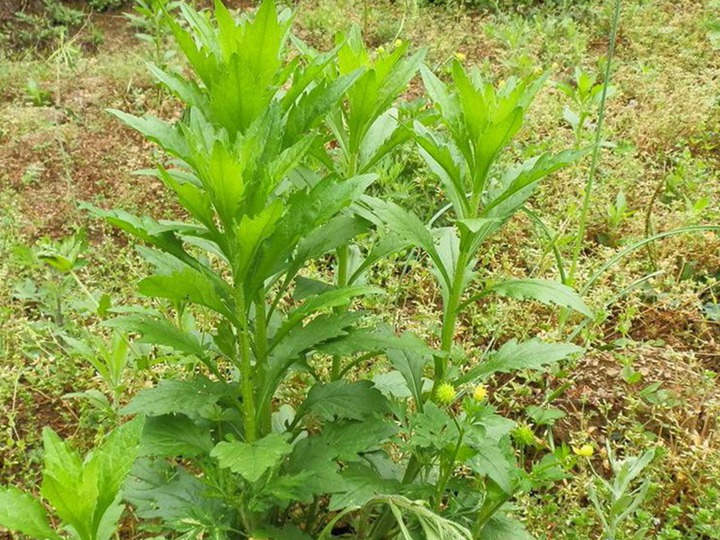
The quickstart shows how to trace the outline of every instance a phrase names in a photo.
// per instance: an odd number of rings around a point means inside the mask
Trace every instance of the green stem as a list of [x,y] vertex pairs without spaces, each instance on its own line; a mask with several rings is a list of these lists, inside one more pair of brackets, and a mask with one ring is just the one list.
[[442,502],[445,489],[455,469],[455,464],[461,449],[464,438],[464,433],[456,418],[452,418],[458,430],[458,439],[452,456],[448,463],[446,468],[440,478],[436,487],[434,506],[435,510],[438,511]]
[[[266,377],[268,350],[267,323],[267,309],[265,299],[265,292],[262,288],[255,301],[255,351],[257,380],[256,385],[259,390],[264,389],[266,382]],[[259,429],[261,435],[265,435],[271,432],[271,402],[267,401],[261,404],[257,412],[259,416]]]
[[[338,248],[336,252],[337,258],[336,283],[339,289],[347,285],[348,277],[349,255],[349,250],[347,244]],[[331,380],[336,380],[340,378],[341,374],[341,356],[335,355],[332,360]],[[336,308],[336,312],[339,313],[347,308]]]
[[238,295],[239,299],[238,304],[238,318],[240,322],[239,335],[239,340],[241,359],[240,365],[241,375],[241,388],[243,407],[243,419],[246,442],[252,443],[256,440],[257,436],[256,413],[254,401],[254,386],[252,378],[252,356],[250,344],[250,332],[248,322],[244,291],[239,286]]
[[585,234],[595,176],[599,160],[599,156],[602,139],[602,130],[604,121],[606,101],[611,73],[612,62],[614,53],[620,14],[621,0],[616,0],[614,10],[610,39],[608,47],[607,62],[601,98],[591,164],[586,185],[579,225],[573,250],[572,262],[568,275],[568,285],[573,286],[579,257]]
[[444,382],[447,369],[448,358],[453,346],[456,325],[458,316],[460,301],[462,296],[464,283],[463,282],[464,270],[469,258],[469,254],[463,250],[459,255],[452,284],[448,296],[448,300],[444,308],[441,336],[441,351],[446,354],[436,356],[434,360],[435,373],[434,374],[434,382],[431,396],[435,398],[438,387]]
[[339,374],[338,378],[341,378],[349,372],[350,370],[368,360],[381,355],[384,351],[370,351],[360,356],[343,367]]
[[481,539],[481,531],[488,522],[511,497],[507,495],[504,495],[489,506],[482,509],[475,526],[476,537]]

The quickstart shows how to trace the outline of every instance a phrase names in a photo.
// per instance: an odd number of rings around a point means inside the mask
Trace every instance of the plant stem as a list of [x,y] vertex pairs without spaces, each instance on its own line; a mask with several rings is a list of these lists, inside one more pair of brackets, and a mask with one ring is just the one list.
[[[347,285],[348,276],[349,250],[347,244],[338,248],[336,252],[337,258],[336,283],[339,289]],[[332,360],[331,380],[337,380],[341,376],[341,356],[335,355]],[[341,307],[336,309],[337,314],[338,313],[346,309]]]
[[[336,273],[336,284],[338,288],[347,287],[349,278],[349,248],[347,244],[337,248],[336,253],[337,264]],[[347,164],[346,179],[351,178],[356,175],[359,151],[350,151]],[[341,356],[337,355],[332,358],[331,380],[336,380],[340,378],[341,374]],[[348,308],[346,307],[338,307],[334,312],[341,313]],[[357,145],[350,143],[353,147]]]
[[444,491],[455,469],[455,463],[460,452],[464,438],[464,433],[460,425],[455,417],[452,418],[458,430],[458,439],[452,457],[448,462],[445,470],[441,475],[436,486],[435,500],[433,505],[435,510],[438,511],[442,503]]
[[[266,382],[266,376],[268,349],[267,324],[267,311],[265,299],[265,291],[263,287],[258,293],[255,303],[255,351],[257,380],[255,386],[260,390],[264,389]],[[261,404],[260,408],[257,412],[259,416],[259,430],[261,435],[267,435],[271,430],[271,403],[268,401]]]
[[591,164],[587,179],[579,225],[573,250],[572,261],[568,276],[568,285],[573,286],[579,257],[584,239],[595,176],[599,159],[599,152],[602,140],[602,129],[604,121],[606,101],[610,78],[619,21],[621,0],[615,0],[614,11],[607,57],[607,62],[599,110],[598,122],[596,131]]
[[461,251],[458,257],[452,284],[448,293],[448,299],[443,311],[443,318],[441,334],[441,351],[446,354],[436,356],[434,363],[435,368],[433,389],[431,395],[434,398],[440,384],[444,382],[449,353],[451,352],[454,340],[456,326],[458,315],[458,309],[463,292],[464,270],[467,264],[470,254],[466,251]]
[[249,328],[245,300],[245,295],[241,285],[238,289],[238,315],[241,325],[239,329],[239,340],[241,359],[241,390],[243,406],[243,414],[245,437],[247,443],[254,443],[257,437],[256,414],[254,399],[254,386],[252,378],[252,356],[250,344]]

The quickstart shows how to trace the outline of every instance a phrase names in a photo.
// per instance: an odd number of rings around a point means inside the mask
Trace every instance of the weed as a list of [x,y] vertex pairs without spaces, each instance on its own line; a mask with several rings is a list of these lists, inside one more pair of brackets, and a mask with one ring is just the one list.
[[[78,453],[49,428],[43,430],[44,453],[44,467],[41,494],[54,510],[54,516],[62,523],[61,528],[67,530],[72,538],[79,540],[98,540],[111,538],[115,533],[125,506],[121,502],[123,484],[137,456],[142,419],[138,418],[118,428],[107,437],[106,441],[83,460]],[[51,527],[47,512],[40,500],[14,487],[0,488],[0,524],[9,529],[39,540],[44,539],[58,540],[63,537]]]
[[[646,497],[651,484],[647,478],[637,487],[636,483],[655,456],[654,450],[648,450],[638,457],[627,457],[622,460],[616,459],[608,445],[607,455],[611,465],[613,475],[612,480],[608,481],[598,477],[588,487],[590,498],[602,523],[605,540],[616,540],[622,524],[634,515]],[[640,528],[630,537],[636,540],[640,540],[646,536],[648,531],[646,528]]]
[[175,50],[166,48],[167,37],[171,32],[166,20],[170,13],[179,8],[180,2],[168,0],[135,0],[134,13],[125,14],[132,26],[139,31],[134,35],[141,41],[151,46],[152,60],[159,68],[164,69],[176,54]]
[[34,79],[28,79],[25,90],[28,98],[32,104],[39,107],[44,106],[49,106],[53,104],[52,96],[52,92],[42,89]]
[[93,9],[97,11],[105,11],[118,8],[125,4],[127,0],[87,0],[88,5]]
[[[582,155],[578,151],[541,155],[503,173],[495,170],[495,160],[522,124],[523,114],[543,80],[511,80],[498,90],[454,63],[452,90],[423,67],[425,85],[438,110],[412,130],[400,123],[393,102],[415,74],[424,54],[407,55],[408,44],[398,43],[391,52],[369,53],[356,31],[340,36],[335,50],[318,54],[296,39],[304,61],[285,64],[284,55],[290,20],[267,0],[253,17],[236,22],[220,2],[216,6],[214,24],[186,6],[180,11],[188,29],[170,20],[172,32],[203,86],[153,66],[151,71],[189,107],[178,124],[114,113],[180,160],[175,168],[158,167],[157,174],[197,223],[159,222],[118,211],[91,211],[153,246],[141,250],[158,272],[139,283],[142,294],[171,301],[176,321],[144,308],[115,319],[112,326],[142,335],[143,340],[195,357],[215,378],[165,379],[155,388],[141,392],[123,412],[149,415],[143,439],[153,460],[139,464],[138,475],[145,487],[129,494],[141,517],[161,517],[167,526],[185,534],[240,529],[251,535],[311,533],[326,537],[341,517],[349,520],[358,537],[381,539],[396,529],[409,539],[410,530],[452,531],[453,537],[467,538],[498,526],[520,531],[499,512],[515,491],[509,434],[513,426],[483,402],[483,396],[462,398],[465,385],[476,385],[493,373],[514,370],[518,356],[540,355],[538,362],[525,368],[540,369],[580,350],[573,345],[508,342],[478,368],[462,374],[451,364],[456,326],[474,272],[475,256],[486,238],[502,226],[532,193],[539,180]],[[409,247],[421,248],[430,257],[443,291],[441,346],[436,352],[412,335],[395,336],[388,328],[360,323],[362,314],[350,308],[354,299],[380,292],[358,282],[376,261]],[[416,136],[426,160],[442,181],[457,225],[429,229],[415,215],[394,204],[362,194],[376,178],[372,171],[393,149]],[[167,466],[161,457],[193,456],[207,482],[174,467],[189,489],[200,492],[203,518],[191,523],[175,514],[191,509],[157,505],[180,487],[159,480]],[[490,283],[482,293],[534,298],[591,314],[577,295],[564,285],[539,279]],[[333,284],[299,275],[302,268],[330,251],[337,254]],[[276,404],[285,380],[298,370],[308,373],[298,401]],[[386,355],[394,370],[370,380],[349,376],[378,355]],[[182,327],[183,314],[201,307],[209,311],[210,333]],[[384,231],[365,256],[352,245],[354,237],[370,233],[373,222]],[[455,475],[460,466],[470,468],[482,488],[479,492]],[[193,434],[191,440],[172,442],[164,434],[180,430]],[[438,119],[450,133],[442,143],[432,129]],[[330,171],[324,175],[309,167],[311,157]],[[408,503],[419,496],[427,500],[430,511]],[[501,426],[490,439],[485,435],[489,422]],[[426,389],[424,373],[431,363],[433,378]],[[391,460],[393,446],[404,458]],[[462,412],[456,415],[449,406],[457,403]],[[437,514],[443,510],[455,524]]]

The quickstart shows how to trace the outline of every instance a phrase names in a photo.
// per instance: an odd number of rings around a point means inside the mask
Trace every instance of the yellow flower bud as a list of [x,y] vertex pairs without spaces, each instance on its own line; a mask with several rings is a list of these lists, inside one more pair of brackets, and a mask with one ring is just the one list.
[[485,385],[479,384],[481,385],[476,386],[473,393],[473,398],[478,401],[482,401],[486,398],[488,393],[487,388]]
[[459,52],[455,52],[455,57],[459,62],[463,62],[467,59],[466,54],[463,53],[458,51]]
[[403,43],[404,42],[400,39],[396,39],[394,43],[394,47],[396,48],[401,46]]
[[591,457],[594,453],[594,449],[592,445],[588,444],[585,444],[579,447],[572,447],[574,453],[579,456],[584,457]]
[[456,394],[455,388],[451,384],[447,383],[442,383],[437,389],[437,395],[436,393],[438,403],[443,404],[449,404],[453,402],[455,398]]
[[383,46],[379,46],[378,48],[377,46],[376,52],[379,54],[383,54],[385,52],[385,48]]

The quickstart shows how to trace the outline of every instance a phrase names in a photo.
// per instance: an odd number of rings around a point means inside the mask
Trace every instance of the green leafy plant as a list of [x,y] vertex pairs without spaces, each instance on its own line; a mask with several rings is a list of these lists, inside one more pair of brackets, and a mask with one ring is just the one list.
[[[589,495],[603,527],[605,540],[616,540],[624,522],[633,516],[647,496],[650,485],[649,479],[643,480],[639,486],[636,485],[644,471],[654,458],[656,452],[651,449],[636,457],[627,457],[621,460],[617,460],[608,446],[608,458],[612,468],[613,476],[611,480],[606,480],[596,475],[595,479],[588,487]],[[640,528],[632,534],[631,538],[638,540],[646,537],[648,528]]]
[[617,247],[620,239],[620,230],[622,226],[633,213],[628,207],[624,191],[620,190],[617,194],[614,203],[606,205],[605,218],[605,230],[599,234],[598,240],[603,244],[612,247]]
[[167,21],[168,15],[179,7],[180,2],[169,0],[135,0],[134,12],[124,14],[132,25],[137,31],[134,36],[151,47],[152,54],[151,58],[155,65],[164,69],[176,54],[175,50],[166,48],[167,37],[171,33]]
[[43,2],[47,15],[55,25],[67,27],[76,27],[82,24],[85,19],[85,14],[83,11],[71,8],[63,4],[56,0],[45,0]]
[[[443,302],[440,350],[433,355],[433,379],[430,394],[423,394],[420,380],[425,359],[416,355],[407,360],[414,369],[414,378],[405,375],[400,368],[403,364],[389,352],[389,357],[415,391],[413,395],[419,414],[409,423],[409,458],[402,483],[410,486],[419,478],[425,478],[425,488],[431,490],[431,505],[438,510],[448,503],[446,490],[456,468],[467,467],[476,475],[471,495],[455,498],[453,514],[475,516],[468,522],[474,535],[489,534],[496,527],[501,527],[498,513],[514,492],[515,465],[509,441],[514,424],[495,414],[493,408],[465,399],[460,414],[445,408],[459,397],[458,387],[483,383],[492,373],[526,369],[540,369],[579,351],[575,346],[531,341],[524,343],[509,342],[474,368],[463,372],[450,361],[465,354],[457,352],[456,334],[459,317],[469,303],[493,293],[518,298],[530,298],[574,309],[588,316],[593,315],[572,289],[554,281],[531,279],[487,281],[480,291],[469,295],[470,286],[480,279],[476,256],[486,240],[501,228],[532,194],[541,179],[581,156],[582,152],[567,151],[556,155],[546,154],[505,170],[498,169],[498,158],[522,124],[524,114],[543,80],[509,80],[500,90],[481,80],[479,72],[468,74],[459,62],[454,62],[452,87],[446,85],[427,69],[421,69],[426,89],[435,105],[444,134],[419,122],[415,123],[418,146],[430,169],[440,180],[449,203],[446,207],[450,226],[429,228],[411,212],[392,203],[366,197],[365,201],[379,225],[427,253],[440,286]],[[372,538],[383,538],[388,531],[388,521],[380,519]],[[453,491],[466,491],[453,482]],[[436,473],[440,481],[428,481]],[[535,358],[536,362],[521,359]]]
[[[83,254],[87,249],[87,241],[85,232],[81,231],[56,243],[45,238],[35,247],[19,247],[14,251],[18,263],[27,268],[40,270],[44,273],[42,279],[34,280],[29,277],[15,287],[14,298],[33,304],[37,307],[41,315],[51,320],[58,329],[66,325],[66,312],[72,307],[84,312],[93,311],[97,308],[97,301],[83,283],[77,272],[88,263]],[[84,299],[80,300],[77,296],[72,294],[78,287],[87,297],[91,306]]]
[[73,392],[65,395],[66,398],[76,398],[86,400],[109,418],[114,418],[119,410],[122,398],[126,389],[125,381],[127,368],[133,359],[134,354],[127,335],[115,331],[109,340],[105,340],[92,335],[79,339],[68,336],[62,337],[71,355],[80,357],[88,362],[95,370],[102,380],[110,394],[110,401],[100,390],[92,389],[81,392]]
[[596,78],[593,74],[577,66],[572,83],[558,82],[554,85],[573,102],[572,107],[566,106],[564,110],[564,118],[573,129],[577,146],[581,145],[584,134],[588,131],[588,124],[597,113],[605,98],[615,95],[616,91],[612,85],[608,85],[604,92],[605,83],[597,83]]
[[33,105],[39,107],[52,105],[53,101],[51,92],[42,88],[34,79],[28,79],[25,89],[26,95],[27,97]]
[[40,500],[14,487],[0,488],[0,525],[9,529],[40,540],[67,538],[82,540],[108,540],[115,537],[118,523],[125,508],[121,501],[124,482],[136,458],[143,421],[138,418],[115,429],[99,447],[83,458],[48,427],[43,431],[44,465],[41,493],[43,498],[54,510],[53,515],[61,525],[57,530],[50,525],[48,512]]
[[[400,121],[393,104],[419,68],[423,52],[408,56],[406,44],[372,58],[356,33],[340,36],[335,50],[318,54],[296,39],[294,44],[301,54],[287,59],[291,16],[265,0],[254,16],[237,19],[218,1],[212,18],[180,5],[181,22],[168,21],[174,37],[198,80],[190,80],[152,65],[152,74],[187,106],[176,123],[114,111],[115,115],[159,145],[171,158],[152,172],[175,194],[191,221],[162,221],[89,207],[94,213],[146,243],[139,250],[156,271],[138,284],[142,295],[160,300],[161,309],[133,308],[111,322],[116,329],[140,335],[140,341],[176,351],[176,357],[200,367],[189,377],[163,378],[156,387],[141,391],[121,412],[147,415],[140,459],[128,497],[141,519],[160,520],[164,528],[186,535],[321,538],[349,534],[357,538],[469,538],[512,530],[521,538],[523,529],[500,513],[517,488],[519,474],[509,439],[515,424],[499,416],[476,388],[494,374],[521,369],[540,370],[580,351],[575,345],[509,341],[470,370],[454,362],[463,358],[456,341],[457,322],[467,304],[492,293],[564,306],[591,317],[592,312],[569,287],[546,279],[484,280],[480,291],[469,289],[481,280],[476,257],[486,239],[501,228],[531,195],[540,179],[578,158],[582,151],[542,155],[514,167],[499,168],[499,156],[521,126],[525,111],[543,80],[511,80],[499,90],[455,64],[452,89],[423,67],[423,78],[437,111],[411,129]],[[359,299],[381,291],[363,284],[363,273],[382,257],[414,247],[427,252],[443,292],[441,347],[435,350],[410,333],[399,336],[354,307]],[[427,227],[415,214],[365,192],[375,180],[374,166],[402,143],[415,138],[450,202],[445,227]],[[304,267],[321,263],[334,253],[337,272],[332,282],[304,275]],[[373,235],[373,224],[382,231],[365,255],[354,247],[358,235]],[[364,371],[384,355],[392,369],[369,377]],[[190,327],[182,323],[189,312],[202,324]]]
[[105,11],[118,8],[125,4],[127,0],[87,0],[88,5],[93,9],[97,11]]

